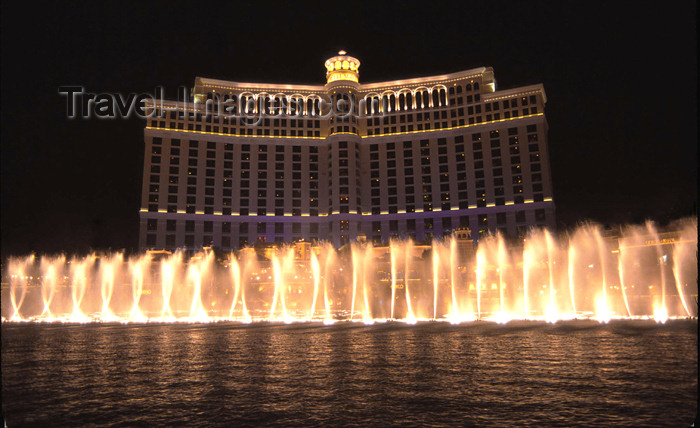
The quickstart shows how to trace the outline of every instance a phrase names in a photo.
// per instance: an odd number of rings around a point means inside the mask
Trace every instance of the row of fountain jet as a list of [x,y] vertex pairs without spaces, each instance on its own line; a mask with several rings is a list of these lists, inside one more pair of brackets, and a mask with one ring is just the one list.
[[607,239],[599,226],[583,224],[564,239],[557,239],[547,230],[534,230],[517,246],[510,245],[500,234],[483,237],[476,246],[455,236],[426,246],[398,239],[383,247],[358,242],[338,251],[329,244],[313,245],[306,243],[267,248],[263,253],[249,247],[218,261],[213,251],[202,251],[188,258],[183,252],[156,255],[152,253],[126,258],[123,253],[69,257],[64,255],[14,258],[9,260],[3,299],[3,321],[123,322],[300,321],[318,321],[328,324],[340,320],[354,320],[372,323],[391,319],[411,323],[421,320],[441,320],[457,323],[479,320],[506,322],[513,319],[561,320],[579,318],[609,319],[647,317],[663,322],[670,317],[697,317],[697,221],[682,221],[674,233],[661,235],[653,224],[626,227],[619,238]]

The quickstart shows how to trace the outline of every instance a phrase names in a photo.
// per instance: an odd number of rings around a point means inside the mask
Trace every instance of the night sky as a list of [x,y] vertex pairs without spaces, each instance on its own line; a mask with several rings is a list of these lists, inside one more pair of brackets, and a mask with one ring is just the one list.
[[543,82],[548,98],[545,112],[550,126],[549,142],[558,227],[564,231],[587,219],[610,225],[653,219],[661,224],[697,213],[697,30],[695,1],[628,3],[626,9],[611,9],[608,2],[458,2],[417,2],[332,2],[342,9],[311,3],[226,3],[222,7],[191,1],[186,8],[140,2],[133,4],[93,2],[67,6],[59,2],[39,5],[31,2],[2,2],[2,161],[1,256],[32,252],[82,252],[91,249],[131,249],[137,246],[143,158],[143,121],[137,118],[109,120],[67,119],[65,98],[58,95],[58,86],[79,85],[94,93],[154,92],[156,86],[164,86],[167,98],[174,98],[179,86],[193,87],[195,76],[250,82],[324,84],[324,60],[342,49],[361,60],[361,83],[434,75],[492,65],[500,90]]

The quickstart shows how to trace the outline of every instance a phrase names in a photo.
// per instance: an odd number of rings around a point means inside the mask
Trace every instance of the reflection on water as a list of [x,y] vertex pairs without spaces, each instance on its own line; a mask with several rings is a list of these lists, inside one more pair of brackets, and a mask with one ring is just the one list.
[[697,411],[697,320],[670,320],[664,325],[649,320],[615,321],[605,324],[582,320],[552,324],[520,320],[503,325],[481,322],[457,326],[446,323],[391,323],[368,326],[356,323],[278,325],[262,323],[243,326],[236,324],[63,325],[7,324],[2,325],[2,379],[3,413],[9,426],[52,424],[74,426],[96,423],[205,426],[288,425],[388,425],[570,426],[615,425],[638,426],[688,426]]

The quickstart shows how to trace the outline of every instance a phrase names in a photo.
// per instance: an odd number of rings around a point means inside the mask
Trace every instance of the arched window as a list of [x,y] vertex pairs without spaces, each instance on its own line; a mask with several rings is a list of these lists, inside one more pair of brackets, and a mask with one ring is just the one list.
[[291,96],[290,103],[290,115],[295,116],[301,116],[303,113],[303,106],[304,102],[303,97],[293,96]]
[[473,88],[474,86],[474,90],[478,90],[479,88],[479,83],[477,82],[475,82]]
[[254,94],[249,93],[241,93],[240,96],[240,111],[244,114],[252,114],[257,113],[256,103]]
[[429,95],[427,90],[425,89],[420,89],[416,91],[416,106],[420,109],[429,107],[430,105]]
[[382,95],[381,104],[381,111],[383,112],[387,112],[391,111],[390,107],[390,103],[388,95]]
[[372,106],[371,104],[372,114],[379,114],[381,110],[380,109],[380,101],[379,96],[375,96],[371,98]]
[[238,111],[237,106],[237,99],[236,95],[229,94],[225,97],[224,104],[224,110],[223,114],[228,115],[233,115],[237,114]]
[[263,112],[263,114],[270,115],[272,114],[271,104],[271,100],[269,95],[267,94],[261,94],[259,101],[260,101],[260,107],[261,107],[259,111]]

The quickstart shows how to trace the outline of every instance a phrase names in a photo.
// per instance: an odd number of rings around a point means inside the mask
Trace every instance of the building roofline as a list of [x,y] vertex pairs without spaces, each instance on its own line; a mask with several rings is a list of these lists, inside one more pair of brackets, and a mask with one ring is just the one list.
[[477,68],[440,75],[404,79],[389,81],[369,83],[360,83],[360,90],[369,90],[389,86],[410,86],[433,82],[435,83],[447,80],[452,80],[485,74],[487,72],[494,70],[490,67],[481,67]]
[[[197,76],[195,79],[195,88],[203,86],[211,87],[223,90],[237,90],[246,89],[267,90],[272,93],[281,91],[300,92],[326,92],[326,85],[312,85],[259,83],[230,81]],[[358,89],[361,92],[368,92],[379,89],[398,86],[418,86],[422,84],[437,83],[482,75],[489,73],[493,74],[493,69],[490,67],[480,67],[446,74],[379,82],[367,83],[360,83]]]
[[546,94],[543,84],[539,83],[537,84],[517,87],[509,89],[494,91],[496,92],[482,94],[482,100],[488,100],[504,98],[511,97],[522,93],[539,92],[542,94],[544,104],[547,101]]
[[309,85],[287,84],[282,83],[278,84],[262,83],[242,82],[230,81],[200,77],[199,76],[195,78],[195,88],[201,86],[221,87],[223,89],[266,89],[274,92],[275,91],[283,90],[288,91],[306,91],[321,92],[325,91],[325,85]]

